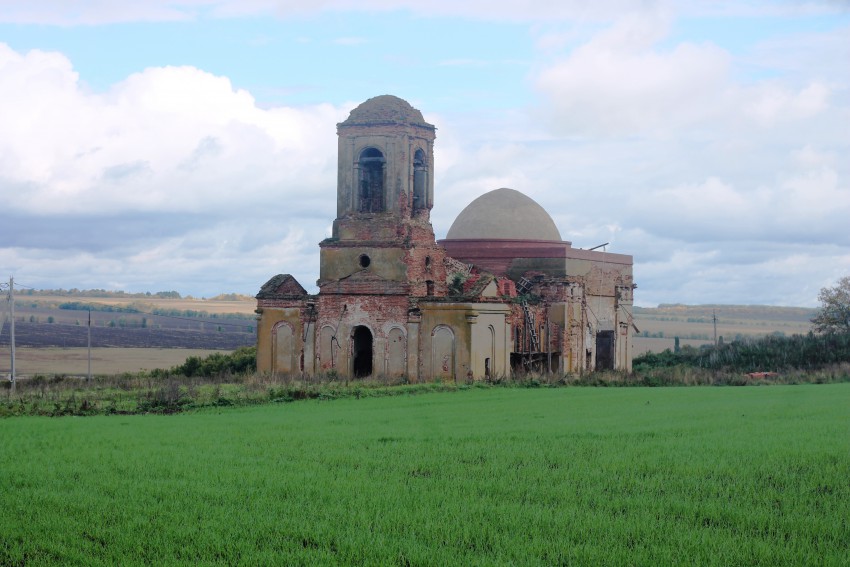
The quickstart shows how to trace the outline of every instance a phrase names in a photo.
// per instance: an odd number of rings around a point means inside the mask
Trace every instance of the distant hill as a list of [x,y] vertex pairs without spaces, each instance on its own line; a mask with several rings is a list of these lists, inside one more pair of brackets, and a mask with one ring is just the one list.
[[68,290],[59,288],[61,289],[49,289],[39,290],[31,289],[17,290],[15,295],[22,296],[41,296],[64,297],[86,297],[109,298],[157,298],[178,299],[182,298],[181,294],[176,291],[143,292],[133,293],[120,290],[110,290],[98,289],[82,290],[74,288]]
[[207,298],[207,300],[212,301],[245,301],[254,302],[257,300],[252,296],[242,294],[232,293],[227,293],[225,294],[220,294],[210,298]]
[[720,304],[694,305],[672,304],[662,304],[655,308],[646,308],[636,307],[634,312],[650,316],[674,316],[690,318],[697,317],[711,317],[716,313],[721,316],[743,320],[750,320],[767,321],[771,320],[782,321],[795,321],[809,324],[817,309],[811,308],[753,305],[728,305]]
[[82,290],[74,288],[69,290],[61,289],[37,290],[33,289],[16,290],[16,296],[39,297],[71,297],[120,299],[126,298],[141,299],[186,299],[190,300],[199,299],[203,301],[254,301],[253,296],[235,293],[222,293],[210,298],[195,298],[190,295],[184,296],[176,291],[138,292],[126,292],[121,290],[113,291],[101,289]]
[[714,343],[715,317],[718,340],[731,341],[737,338],[763,336],[771,334],[791,335],[808,333],[811,329],[811,318],[817,313],[815,308],[785,307],[754,305],[698,305],[662,304],[655,308],[634,307],[635,324],[639,330],[635,342],[634,354],[638,355],[648,351],[658,352],[674,346],[675,338],[679,337],[681,345],[689,344],[695,346]]

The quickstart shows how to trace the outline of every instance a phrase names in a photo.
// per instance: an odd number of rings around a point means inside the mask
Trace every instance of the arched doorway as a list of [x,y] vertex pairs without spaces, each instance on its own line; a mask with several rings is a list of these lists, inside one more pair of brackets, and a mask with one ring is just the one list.
[[369,377],[373,371],[373,337],[371,332],[366,326],[356,326],[352,332],[352,370],[355,378]]

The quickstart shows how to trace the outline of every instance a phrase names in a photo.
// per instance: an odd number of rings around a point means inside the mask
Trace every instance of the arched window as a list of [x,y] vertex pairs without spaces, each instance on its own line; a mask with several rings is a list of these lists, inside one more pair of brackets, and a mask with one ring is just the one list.
[[359,177],[359,202],[358,211],[367,213],[384,211],[384,170],[386,161],[381,151],[375,148],[367,148],[361,152],[358,163]]
[[417,149],[414,155],[413,168],[414,172],[413,193],[413,206],[414,210],[427,208],[427,199],[428,183],[427,176],[428,170],[424,151],[421,149]]

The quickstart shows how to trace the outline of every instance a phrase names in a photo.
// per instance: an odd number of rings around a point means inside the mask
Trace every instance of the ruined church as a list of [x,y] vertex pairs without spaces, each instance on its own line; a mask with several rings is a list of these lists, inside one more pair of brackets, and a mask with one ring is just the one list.
[[353,110],[338,127],[337,211],[330,237],[321,242],[318,294],[310,294],[289,274],[274,275],[257,293],[258,334],[257,367],[260,372],[309,375],[333,373],[350,378],[381,376],[417,381],[494,379],[523,371],[566,373],[611,369],[630,371],[632,358],[633,298],[632,256],[573,248],[560,234],[550,215],[532,199],[513,189],[497,189],[475,199],[457,217],[444,240],[436,241],[429,214],[435,203],[433,154],[436,128],[424,120],[422,113],[400,98],[388,95],[370,98]]

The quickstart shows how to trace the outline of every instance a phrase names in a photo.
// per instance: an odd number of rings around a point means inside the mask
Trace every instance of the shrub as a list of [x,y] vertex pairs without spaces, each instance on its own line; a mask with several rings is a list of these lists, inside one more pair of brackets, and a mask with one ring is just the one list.
[[[227,374],[238,375],[256,371],[256,347],[242,347],[229,354],[214,353],[204,358],[193,356],[189,357],[182,365],[175,366],[168,372],[172,375],[181,375],[187,377],[211,377],[222,376]],[[162,370],[154,374],[163,375]]]

